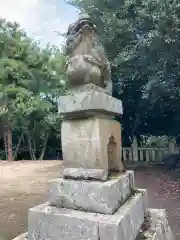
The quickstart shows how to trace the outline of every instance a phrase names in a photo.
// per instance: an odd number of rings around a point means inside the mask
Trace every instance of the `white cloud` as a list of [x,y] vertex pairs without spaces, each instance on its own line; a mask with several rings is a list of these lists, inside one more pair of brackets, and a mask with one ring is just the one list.
[[52,44],[60,45],[63,39],[56,35],[58,31],[62,32],[66,31],[69,23],[69,19],[61,19],[56,7],[55,2],[48,0],[53,3],[46,3],[49,1],[41,0],[0,0],[0,16],[10,21],[15,21],[19,23],[23,29],[27,31],[28,35],[34,37],[35,39],[40,41],[42,45],[43,45],[49,42]]

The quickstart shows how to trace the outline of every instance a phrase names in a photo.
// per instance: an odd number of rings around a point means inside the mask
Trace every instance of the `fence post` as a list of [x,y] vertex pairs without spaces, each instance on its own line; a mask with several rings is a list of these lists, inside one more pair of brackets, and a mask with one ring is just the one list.
[[176,150],[175,152],[176,148],[176,139],[174,136],[169,142],[169,153],[174,154],[175,154]]
[[131,148],[132,146],[132,149],[133,161],[136,162],[139,160],[138,157],[138,148],[137,139],[135,135],[133,138],[133,142]]

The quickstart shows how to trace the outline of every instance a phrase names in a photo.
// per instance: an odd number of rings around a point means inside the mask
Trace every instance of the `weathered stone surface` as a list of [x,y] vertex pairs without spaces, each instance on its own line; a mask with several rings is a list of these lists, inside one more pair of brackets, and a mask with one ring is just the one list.
[[[175,237],[168,223],[166,212],[164,209],[148,209],[150,223],[150,227],[145,231],[140,233],[136,238],[136,240],[145,240],[143,239],[150,240],[175,240]],[[28,233],[24,233],[13,240],[27,240],[28,238]],[[110,223],[111,221],[111,225],[110,225],[108,234],[112,235],[112,231],[113,231],[112,225],[114,225],[114,220],[113,222],[108,219],[109,224],[108,223],[108,227]],[[105,217],[99,217],[104,215],[98,215],[98,217],[94,220],[97,221],[97,218],[99,222],[104,221],[103,218]],[[127,229],[129,230],[129,224],[128,226],[125,230],[126,233]],[[100,240],[105,240],[101,238],[101,234],[99,237]],[[128,208],[126,205],[126,212]],[[124,222],[121,220],[121,224]],[[123,218],[121,217],[119,218],[122,219]],[[118,226],[119,224],[115,225]],[[120,237],[118,240],[121,239]],[[112,238],[115,239],[117,238]]]
[[42,239],[57,240],[68,240],[72,239],[77,240],[99,240],[98,224],[98,220],[102,217],[96,214],[83,212],[60,208],[60,209],[53,207],[48,206],[48,204],[44,204],[39,206],[38,206],[29,210],[28,229],[28,240],[38,240]]
[[[66,62],[67,70],[68,82],[70,86],[77,86],[89,83],[93,83],[100,86],[100,87],[108,89],[111,94],[112,92],[111,68],[103,48],[101,44],[97,35],[97,28],[92,22],[89,16],[83,14],[75,23],[70,25],[68,29],[67,35],[66,48],[66,52],[68,56],[68,61]],[[108,88],[109,84],[111,81],[111,89]]]
[[175,236],[172,231],[170,226],[169,226],[165,234],[165,240],[175,240]]
[[144,202],[146,197],[146,193],[144,196],[144,192],[135,195],[131,198],[121,207],[119,209],[115,214],[111,216],[107,216],[107,215],[100,219],[99,228],[99,233],[100,239],[105,240],[111,240],[109,239],[118,240],[134,240],[138,234],[141,226],[143,224],[146,210]]
[[58,111],[62,116],[66,116],[66,118],[76,118],[88,115],[89,112],[91,115],[99,113],[103,113],[108,115],[115,116],[121,115],[123,113],[122,106],[122,102],[119,100],[110,96],[103,92],[93,91],[94,90],[86,92],[81,92],[77,94],[74,94],[65,96],[61,96],[58,101]]
[[158,226],[156,225],[162,224],[166,230],[168,227],[168,221],[166,211],[165,209],[148,209],[149,214],[150,216],[152,228],[156,228]]
[[79,120],[69,120],[62,122],[62,132],[61,130],[62,146],[63,156],[65,167],[70,168],[100,169],[104,169],[108,175],[109,170],[115,170],[122,171],[124,168],[121,158],[121,150],[122,146],[121,141],[121,129],[120,125],[117,121],[110,119],[106,119],[95,117],[87,119]]
[[66,179],[74,179],[81,180],[79,179],[90,180],[100,180],[105,181],[108,177],[108,172],[102,169],[92,169],[76,168],[65,168],[63,172],[63,177]]
[[144,200],[145,196],[141,193],[137,193],[131,198],[113,215],[108,215],[85,212],[61,208],[50,207],[47,203],[36,207],[29,210],[28,233],[28,240],[41,239],[60,240],[58,239],[67,240],[71,239],[80,240],[107,240],[111,239],[116,240],[133,240],[135,239],[144,220],[145,211],[144,206]]
[[172,232],[168,222],[166,211],[165,209],[148,209],[149,219],[149,223],[147,229],[143,230],[142,232],[142,229],[140,233],[137,237],[136,240],[141,240],[145,239],[150,240],[175,240],[175,237]]
[[173,234],[169,225],[167,216],[166,211],[165,209],[149,209],[150,216],[151,218],[152,228],[155,229],[155,233],[153,235],[152,239],[155,240],[175,240],[175,236]]
[[49,181],[50,183],[50,196],[49,201],[50,205],[78,210],[81,209],[85,211],[98,213],[109,214],[113,214],[127,199],[132,193],[135,188],[132,179],[134,179],[134,171],[127,171],[127,172],[105,182],[93,181],[88,181],[66,180],[61,178]]

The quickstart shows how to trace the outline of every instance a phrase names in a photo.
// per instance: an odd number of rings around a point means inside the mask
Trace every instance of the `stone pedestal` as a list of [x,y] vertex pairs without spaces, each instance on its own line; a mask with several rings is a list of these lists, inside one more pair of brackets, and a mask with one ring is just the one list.
[[40,239],[62,240],[66,239],[83,240],[96,240],[100,239],[107,240],[111,239],[118,240],[130,240],[135,238],[139,232],[139,230],[144,221],[145,211],[146,211],[144,203],[146,197],[141,193],[137,193],[130,198],[115,214],[111,215],[107,215],[94,213],[61,208],[51,207],[47,204],[44,204],[36,207],[29,210],[28,237],[29,240]]
[[[138,190],[135,188],[134,175],[134,171],[124,171],[124,166],[121,160],[121,131],[120,124],[116,121],[112,119],[111,115],[118,115],[122,113],[122,106],[120,101],[115,99],[103,92],[91,87],[89,92],[81,92],[60,98],[59,103],[59,112],[64,116],[64,120],[62,124],[62,146],[65,168],[62,178],[49,181],[49,187],[48,202],[33,208],[29,210],[28,225],[28,232],[20,236],[15,240],[41,240],[45,239],[52,240],[68,240],[72,239],[77,240],[139,240],[144,238],[156,240],[174,240],[173,235],[167,221],[165,213],[161,210],[154,210],[148,211],[147,206],[147,194],[146,190]],[[149,228],[143,229],[148,215],[149,217]]]
[[60,178],[49,181],[49,198],[47,203],[35,207],[29,210],[28,223],[28,233],[24,233],[14,240],[40,240],[44,239],[53,240],[67,240],[71,239],[78,240],[107,240],[111,239],[118,240],[140,240],[144,239],[153,240],[175,240],[174,236],[168,224],[167,216],[165,210],[147,209],[147,191],[142,189],[135,189],[134,174],[133,170],[110,177],[106,182],[98,181],[74,180]]
[[[175,240],[175,236],[172,232],[167,220],[167,215],[164,209],[148,209],[149,219],[148,227],[145,230],[141,227],[145,224],[142,224],[140,229],[138,229],[138,234],[137,234],[137,228],[134,227],[133,229],[136,229],[132,232],[129,226],[133,219],[129,223],[130,217],[124,216],[124,221],[127,220],[126,224],[123,225],[122,217],[119,217],[117,212],[118,221],[114,221],[108,224],[100,220],[99,225],[93,229],[89,222],[84,225],[85,229],[85,239],[108,239],[106,240],[113,239],[119,239],[117,240],[123,239],[127,240],[131,239],[136,240]],[[24,233],[13,240],[18,240],[39,239],[71,239],[70,236],[65,235],[65,238],[61,236],[63,234],[62,230],[65,230],[67,234],[70,229],[66,229],[69,225],[67,223],[67,219],[71,211],[66,209],[63,209],[66,214],[66,219],[64,228],[57,228],[57,231],[54,232],[55,237],[51,237],[53,232],[51,230],[51,234],[49,234],[49,227],[47,230],[48,223],[44,222],[45,226],[44,230],[41,223],[40,225],[42,232],[39,229],[39,223],[37,223],[37,217],[40,221],[40,216],[45,208],[44,217],[48,215],[50,216],[50,212],[53,212],[52,208],[49,208],[48,204],[45,204],[29,210],[32,212],[28,215],[32,217],[30,221],[32,221],[34,217],[36,217],[35,222],[37,226],[33,228],[33,222],[29,223],[29,228],[34,231],[34,235],[28,237],[28,232]],[[141,216],[140,217],[137,211],[135,214],[137,217],[135,221],[136,224],[140,226]],[[92,218],[97,221],[98,217],[94,215],[88,214],[92,224]],[[73,230],[75,234],[72,237],[72,239],[78,239],[76,234],[77,228],[76,230],[76,226]],[[112,236],[113,232],[113,226],[116,231],[117,236]],[[72,229],[73,225],[71,220],[70,223],[71,223],[70,228],[71,228],[70,234],[73,234]],[[79,239],[84,239],[81,234]],[[56,233],[60,236],[57,238]],[[49,209],[49,213],[47,213],[47,209]],[[78,214],[76,210],[76,218]],[[80,228],[83,227],[79,223]],[[138,237],[134,237],[136,233]],[[136,221],[138,217],[139,222]],[[82,230],[80,234],[84,233]],[[41,235],[43,231],[45,234]],[[91,234],[88,230],[92,231]],[[123,238],[124,235],[127,238]],[[133,208],[131,206],[129,209]],[[117,234],[122,234],[120,236]],[[74,215],[73,213],[73,219]],[[119,227],[122,226],[122,228]]]

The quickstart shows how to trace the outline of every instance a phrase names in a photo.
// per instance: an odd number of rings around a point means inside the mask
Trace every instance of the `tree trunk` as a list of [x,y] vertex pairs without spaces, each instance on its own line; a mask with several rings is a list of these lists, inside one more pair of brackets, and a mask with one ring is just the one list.
[[5,158],[7,161],[8,157],[8,153],[7,140],[7,125],[4,125],[4,142],[5,150],[6,158]]
[[13,161],[14,160],[13,156],[12,141],[12,129],[10,125],[8,123],[7,128],[7,147],[8,157],[8,161]]
[[14,153],[14,161],[16,159],[19,149],[21,145],[22,140],[24,135],[24,131],[22,134],[21,132],[21,135],[19,139],[18,138],[18,143],[16,147],[16,149]]
[[44,141],[43,147],[41,153],[40,158],[39,156],[39,160],[43,160],[44,158],[45,153],[47,145],[47,141],[48,141],[49,134],[47,133],[45,138]]
[[36,160],[36,154],[33,147],[32,146],[32,142],[30,134],[27,128],[26,131],[26,132],[28,144],[29,152],[30,152],[31,160]]

